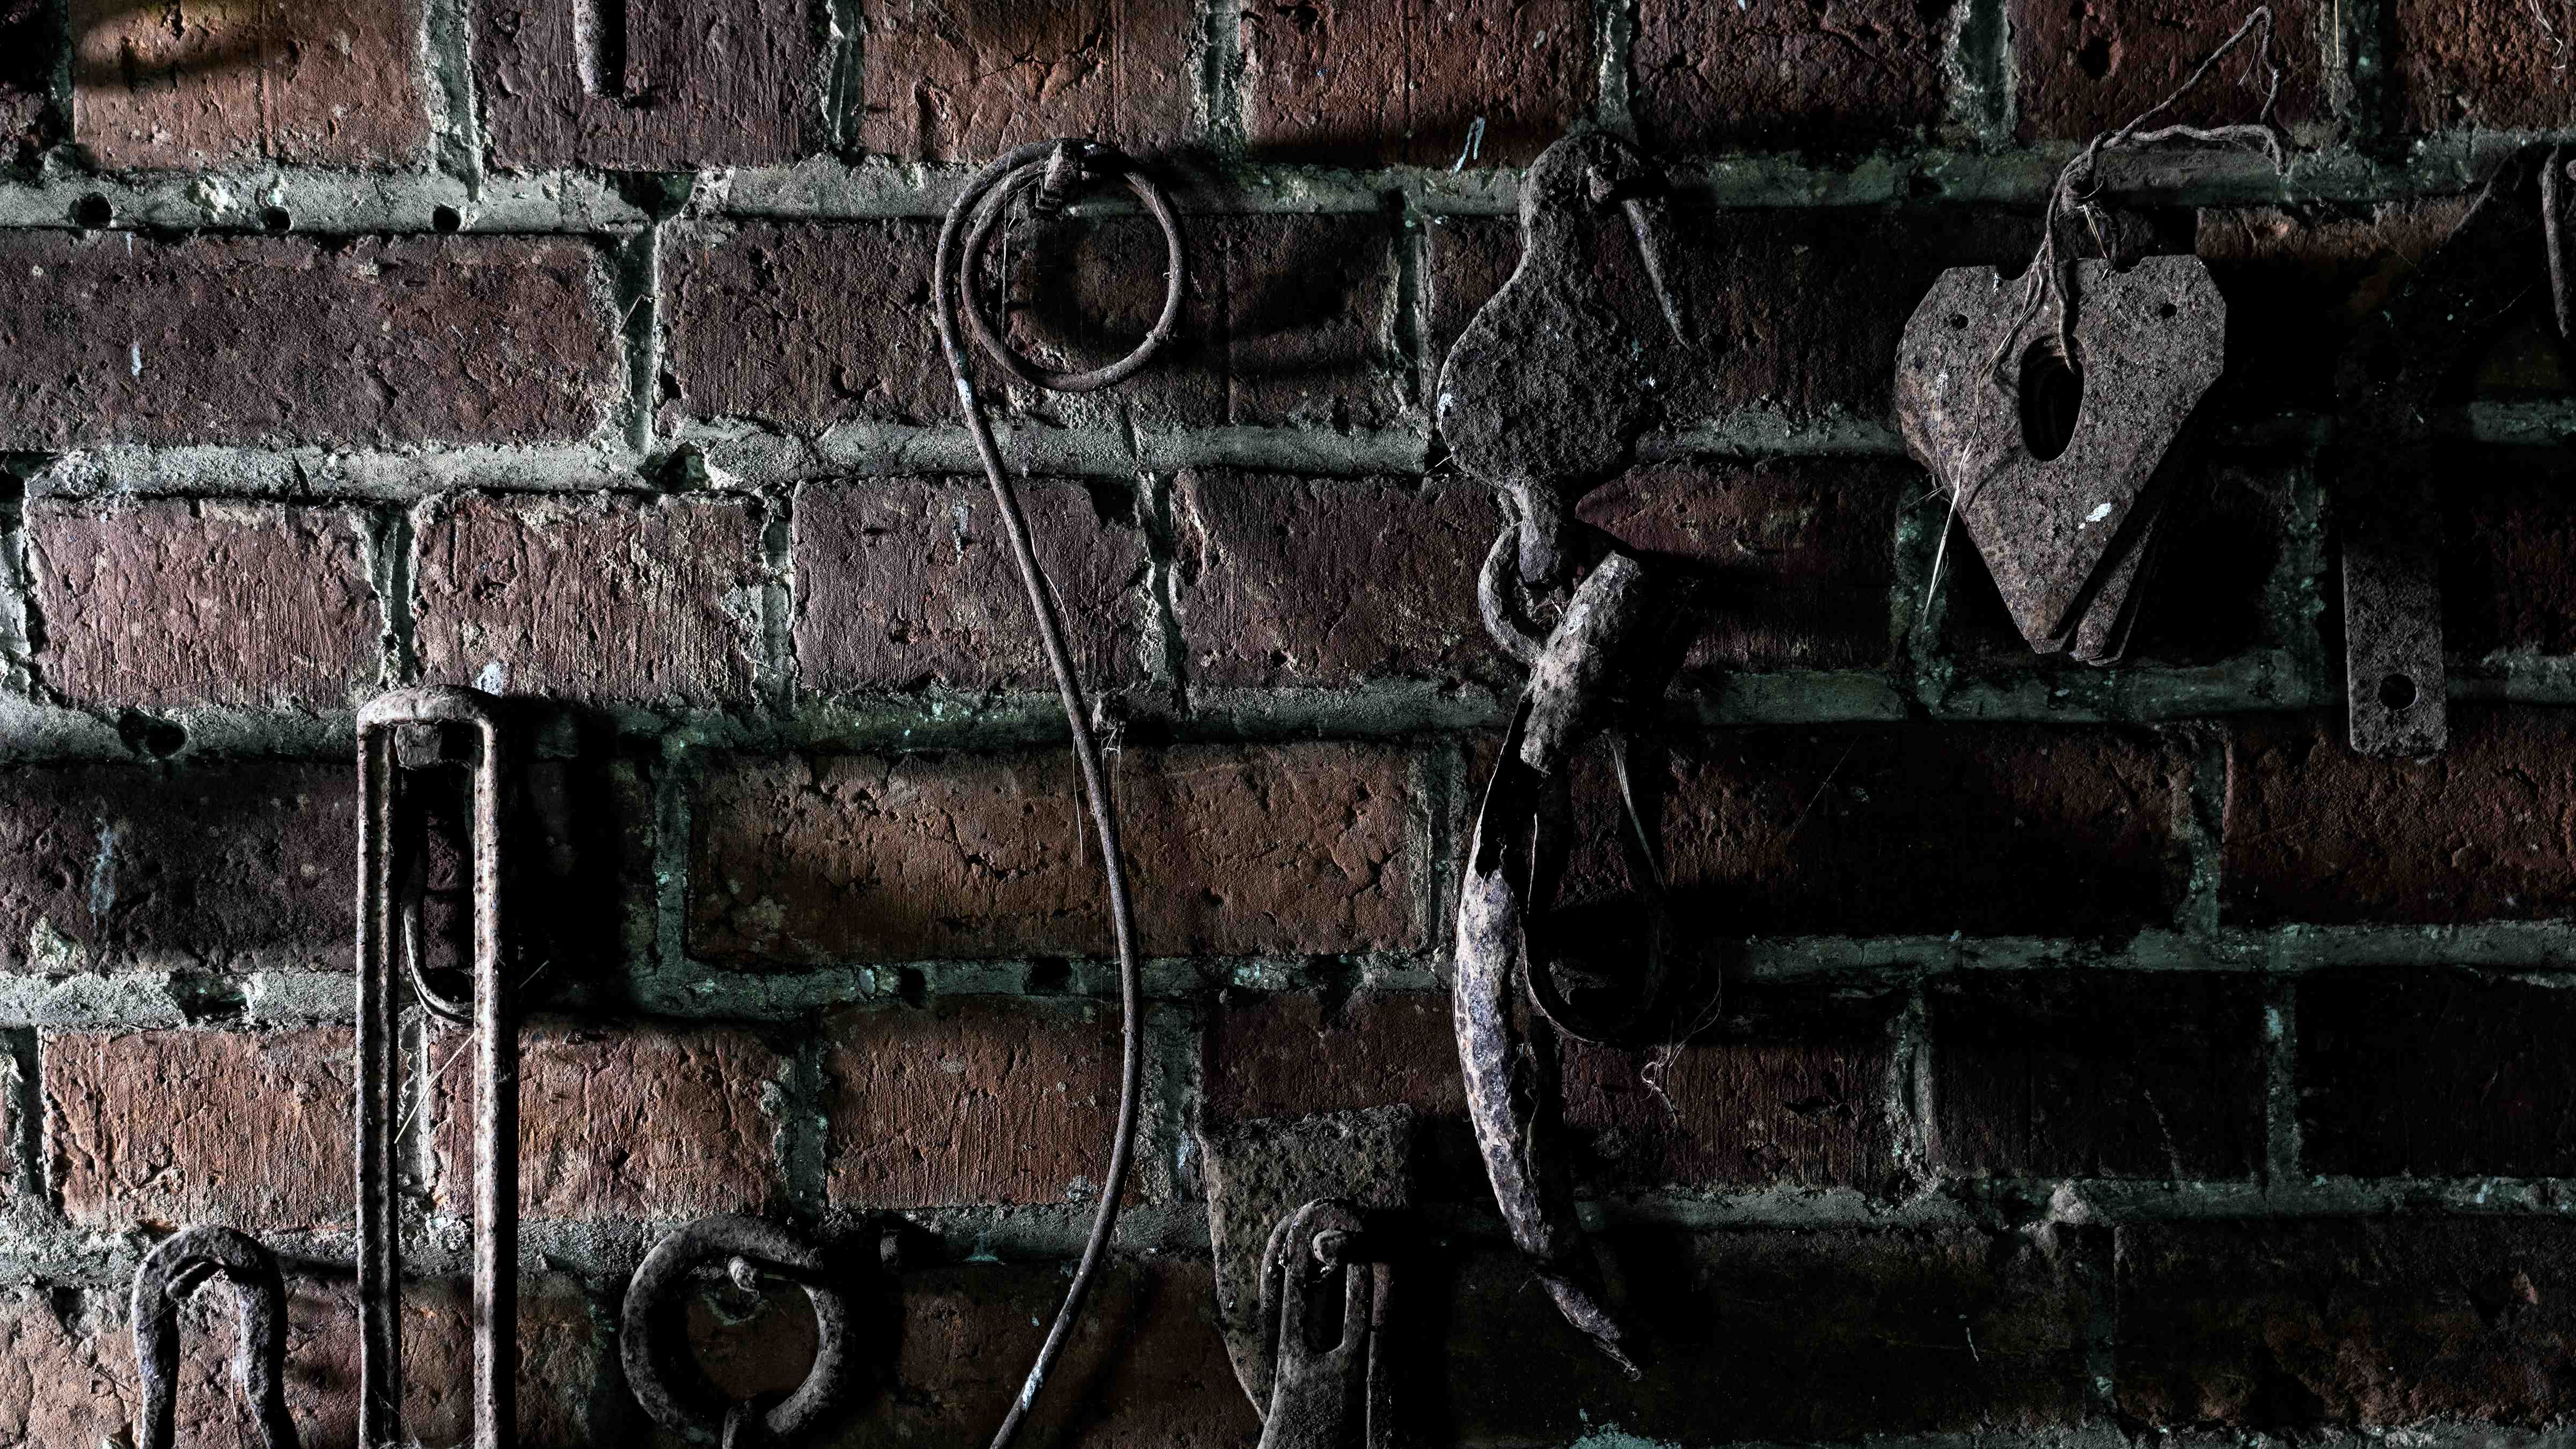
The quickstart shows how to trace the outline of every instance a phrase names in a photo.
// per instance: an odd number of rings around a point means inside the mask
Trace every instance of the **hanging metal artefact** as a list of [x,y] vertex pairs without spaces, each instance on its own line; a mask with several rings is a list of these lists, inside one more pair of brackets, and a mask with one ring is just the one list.
[[1338,1198],[1309,1202],[1277,1224],[1264,1256],[1258,1317],[1274,1376],[1259,1449],[1387,1449],[1392,1442],[1392,1370],[1383,1351],[1392,1270],[1368,1242],[1358,1209]]
[[[720,1445],[724,1449],[790,1449],[814,1432],[848,1385],[852,1313],[847,1298],[831,1279],[822,1253],[788,1229],[747,1216],[727,1214],[700,1219],[666,1236],[650,1251],[627,1288],[621,1313],[620,1353],[630,1392],[657,1424],[694,1444]],[[756,1294],[764,1278],[791,1282],[806,1292],[819,1334],[814,1362],[801,1386],[781,1400],[764,1408],[748,1401],[724,1405],[700,1374],[678,1367],[682,1350],[669,1336],[670,1312],[694,1270],[721,1263],[738,1288]]]
[[179,1345],[179,1305],[202,1285],[218,1277],[230,1284],[240,1325],[234,1367],[235,1386],[259,1423],[262,1449],[298,1449],[299,1439],[284,1402],[285,1290],[276,1257],[254,1238],[229,1227],[199,1226],[170,1236],[146,1255],[135,1276],[131,1299],[132,1331],[142,1397],[136,1429],[138,1449],[174,1449]]

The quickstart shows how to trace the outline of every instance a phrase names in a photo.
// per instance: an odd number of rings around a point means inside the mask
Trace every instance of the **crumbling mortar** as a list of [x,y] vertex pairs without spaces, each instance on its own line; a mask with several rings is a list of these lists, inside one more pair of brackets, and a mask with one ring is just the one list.
[[1977,148],[1998,152],[2009,146],[2017,121],[2014,112],[2015,67],[2011,55],[2010,17],[2004,0],[1970,0],[1956,9],[1943,67],[1949,104],[1948,125],[1971,139]]
[[621,336],[627,385],[625,395],[611,413],[610,426],[634,455],[648,455],[654,447],[662,345],[662,331],[659,300],[662,285],[660,260],[663,225],[658,222],[624,238],[610,253],[611,293]]
[[473,70],[470,0],[427,0],[423,6],[420,54],[424,62],[423,91],[431,106],[431,127],[436,139],[435,164],[438,170],[462,183],[469,198],[481,190],[484,168],[481,107]]
[[754,660],[755,690],[768,712],[791,717],[797,709],[802,670],[795,651],[794,622],[798,604],[793,538],[794,488],[776,487],[760,491],[762,571],[758,653]]
[[1594,126],[1633,142],[1638,138],[1633,108],[1636,0],[1602,0],[1594,6],[1593,42],[1597,59],[1595,96],[1591,118]]
[[416,646],[414,582],[416,541],[408,511],[398,508],[372,508],[359,512],[362,559],[381,612],[379,686],[388,689],[404,687],[418,680],[421,670]]

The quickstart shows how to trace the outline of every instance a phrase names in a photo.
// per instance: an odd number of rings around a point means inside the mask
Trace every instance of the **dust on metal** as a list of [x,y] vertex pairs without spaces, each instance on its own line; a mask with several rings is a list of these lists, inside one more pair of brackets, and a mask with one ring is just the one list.
[[184,1299],[212,1279],[221,1278],[231,1289],[239,1321],[239,1337],[234,1360],[235,1387],[257,1418],[263,1449],[298,1449],[300,1441],[285,1405],[285,1290],[276,1257],[254,1238],[226,1226],[198,1226],[170,1236],[145,1255],[132,1284],[131,1315],[141,1397],[136,1430],[138,1449],[173,1449],[179,1351],[178,1311]]
[[[752,1217],[728,1214],[699,1219],[667,1235],[650,1251],[627,1288],[621,1313],[620,1355],[631,1393],[655,1422],[692,1443],[719,1445],[726,1449],[791,1449],[810,1435],[839,1402],[850,1378],[852,1311],[847,1297],[831,1276],[824,1254],[791,1230]],[[775,1404],[723,1403],[701,1373],[682,1366],[687,1344],[671,1332],[674,1311],[697,1270],[721,1264],[738,1288],[755,1293],[765,1278],[792,1283],[804,1290],[816,1320],[818,1341],[814,1362],[800,1386]]]
[[1319,1198],[1279,1221],[1266,1246],[1260,1280],[1260,1321],[1273,1386],[1263,1411],[1262,1449],[1388,1449],[1393,1441],[1391,1354],[1384,1351],[1392,1273],[1381,1248],[1370,1240],[1360,1212],[1346,1200]]
[[[418,874],[402,869],[415,849],[417,776],[458,763],[471,770],[472,1015],[476,1051],[471,1449],[506,1449],[516,1441],[518,1146],[518,1062],[513,984],[505,970],[502,838],[503,783],[509,762],[496,699],[468,688],[432,686],[389,693],[369,703],[357,715],[361,793],[358,936],[359,1018],[356,1105],[360,1339],[359,1444],[368,1449],[402,1444],[403,1363],[399,1317],[402,1276],[399,1117],[405,991],[433,1007],[434,995],[416,987],[419,961],[398,970],[396,947],[418,915]],[[432,1082],[414,1082],[415,1093],[434,1091]]]

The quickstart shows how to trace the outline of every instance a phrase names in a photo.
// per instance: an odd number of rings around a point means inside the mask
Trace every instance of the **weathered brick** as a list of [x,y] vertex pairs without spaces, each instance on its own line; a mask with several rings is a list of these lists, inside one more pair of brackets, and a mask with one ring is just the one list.
[[[124,1442],[141,1404],[124,1292],[22,1289],[0,1296],[0,1436],[15,1444],[76,1446]],[[523,1280],[520,1293],[519,1423],[524,1443],[566,1446],[589,1441],[587,1402],[607,1355],[576,1283],[555,1274]],[[358,1334],[355,1292],[347,1277],[319,1280],[290,1273],[286,1280],[286,1405],[305,1443],[317,1446],[355,1443]],[[471,1311],[465,1284],[436,1280],[407,1283],[403,1319],[406,1366],[405,1427],[431,1442],[454,1442],[470,1428]],[[183,1304],[174,1437],[179,1444],[258,1444],[259,1431],[234,1382],[233,1353],[237,1337],[230,1293],[216,1286]]]
[[2193,250],[2204,260],[2227,303],[2226,369],[2211,396],[2208,407],[2227,414],[2256,415],[2287,407],[2331,411],[2336,363],[2359,321],[2384,305],[2399,283],[2438,248],[2465,214],[2465,199],[2439,198],[2417,202],[2386,202],[2341,212],[2292,212],[2275,208],[2207,209],[2198,213]]
[[413,605],[421,663],[429,677],[511,694],[545,693],[573,700],[700,708],[740,706],[753,698],[763,588],[767,580],[758,505],[743,499],[665,496],[653,498],[468,495],[427,505],[417,523],[418,563]]
[[1711,461],[1662,463],[1635,468],[1584,498],[1579,517],[1656,562],[1701,580],[1705,622],[1686,659],[1690,671],[1881,666],[1891,656],[1890,609],[1896,510],[1906,489],[1917,486],[1920,474],[1909,466],[1884,462],[1781,459],[1750,465]]
[[246,761],[196,762],[174,773],[128,765],[24,766],[0,772],[0,970],[55,972],[188,963],[204,967],[345,967],[351,949],[357,816],[355,771],[345,765]]
[[1500,683],[1508,673],[1482,628],[1474,600],[1477,568],[1499,525],[1488,489],[1468,482],[1418,484],[1396,479],[1326,480],[1207,468],[1181,473],[1175,489],[1179,558],[1175,595],[1192,684],[1219,687],[1335,686],[1394,679]]
[[1783,0],[1757,0],[1745,6],[1708,6],[1688,0],[1641,0],[1636,17],[1633,102],[1641,138],[1658,151],[1757,150],[1865,146],[1922,137],[1945,119],[1945,50],[1956,7],[1947,0],[1851,0],[1825,8]]
[[1240,27],[1244,124],[1255,157],[1346,165],[1451,164],[1465,151],[1471,123],[1482,117],[1486,128],[1475,160],[1488,165],[1524,164],[1587,114],[1595,93],[1592,7],[1583,0],[1406,0],[1398,5],[1321,0],[1310,4],[1245,6]]
[[[2015,726],[1923,725],[1748,730],[1676,746],[1659,786],[1665,792],[1663,846],[1674,911],[1687,930],[1724,938],[1758,934],[2115,934],[2164,921],[2179,898],[2184,867],[2173,833],[2186,783],[2182,764],[2149,741],[2118,731]],[[1576,775],[1579,837],[1565,901],[1616,900],[1624,886],[1615,785],[1596,755],[1587,755]]]
[[2246,718],[2230,740],[2221,892],[2225,917],[2235,924],[2379,922],[2446,925],[2484,919],[2548,919],[2576,909],[2576,873],[2569,868],[2570,819],[2576,812],[2576,719],[2563,711],[2455,704],[2448,750],[2421,762],[2364,759],[2350,751],[2340,717]]
[[1208,1020],[1202,1047],[1205,1111],[1219,1123],[1356,1110],[1389,1104],[1407,1106],[1424,1117],[1465,1123],[1465,1100],[1455,1048],[1450,1002],[1445,994],[1364,991],[1337,1002],[1313,990],[1257,994],[1229,991]]
[[2440,489],[2445,515],[2442,591],[2444,642],[2452,656],[2473,661],[2497,656],[2576,654],[2576,524],[2562,504],[2572,479],[2566,463],[2543,450],[2462,449],[2443,458],[2443,472],[2465,484]]
[[[2215,663],[2256,650],[2297,647],[2308,618],[2297,597],[2308,585],[2304,576],[2283,577],[2280,566],[2297,523],[2296,468],[2269,461],[2203,459],[2194,464],[2168,505],[2151,572],[2137,586],[2143,589],[2127,655],[2131,660],[2188,665]],[[2001,665],[2001,672],[2027,672],[2035,666],[2098,679],[2092,669],[2057,657],[2040,664],[2006,607],[1980,552],[1962,524],[1954,524],[1943,566],[1944,636],[1950,650],[1972,665]]]
[[[2174,92],[2245,17],[2235,6],[2201,3],[2167,11],[2103,0],[2010,0],[2021,139],[2083,141],[2100,132],[2115,131]],[[2325,98],[2327,56],[2341,52],[2340,13],[2309,0],[2289,0],[2275,5],[2271,60],[2281,71],[2276,119],[2307,141],[2326,140],[2332,124]],[[2251,39],[2212,68],[2210,75],[2169,114],[2200,126],[2253,120],[2262,101],[2261,79],[2238,85]]]
[[2258,1168],[2263,1149],[2265,1069],[2261,991],[2249,978],[2065,971],[1946,979],[1930,992],[1933,1155],[1944,1172],[1973,1176],[2192,1179],[2243,1177]]
[[2559,1046],[2576,1020],[2576,999],[2550,987],[2486,974],[2425,968],[2342,970],[2301,978],[2297,996],[2299,1098],[2303,1163],[2314,1173],[2356,1176],[2566,1175],[2576,1170],[2576,1081]]
[[[1394,232],[1383,215],[1242,217],[1224,232],[1227,422],[1247,426],[1322,425],[1338,429],[1387,426],[1403,408],[1396,346],[1391,333],[1395,295]],[[1455,0],[1455,10],[1476,10],[1481,0]]]
[[353,1036],[343,1027],[257,1033],[183,1030],[47,1033],[39,1045],[49,1174],[70,1220],[85,1227],[182,1226],[213,1220],[253,1231],[345,1225],[353,1218],[351,1098],[354,1068]]
[[827,1023],[825,1057],[833,1138],[827,1191],[835,1204],[877,1207],[1082,1202],[1094,1199],[1119,1100],[1120,1040],[1116,1010],[1097,1002],[953,998],[926,1008],[846,1011]]
[[867,0],[863,7],[865,55],[858,143],[869,151],[922,162],[986,161],[1019,144],[1062,136],[1114,137],[1125,151],[1141,155],[1170,148],[1191,125],[1193,35],[1200,21],[1190,0],[1079,0],[1047,6],[1001,9],[960,0]]
[[662,263],[666,275],[663,426],[672,428],[680,417],[735,418],[809,430],[844,420],[925,424],[953,420],[957,407],[928,306],[936,226],[920,221],[892,220],[840,224],[772,223],[674,227]]
[[[682,1028],[652,1024],[584,1026],[552,1021],[522,1029],[518,1145],[521,1210],[533,1219],[681,1220],[715,1212],[759,1212],[785,1196],[773,1142],[787,1060],[748,1031],[729,1027]],[[475,1070],[469,1035],[459,1030],[433,1038],[429,1055],[441,1065],[439,1139],[445,1192],[454,1211],[470,1207],[475,1168]]]
[[51,104],[52,71],[61,43],[55,10],[41,0],[0,0],[0,164],[31,163],[59,128]]
[[1732,990],[1723,1014],[1680,1043],[1635,1052],[1562,1039],[1564,1120],[1581,1135],[1585,1170],[1606,1180],[1640,1186],[1782,1185],[1881,1188],[1890,1182],[1894,1166],[1888,1099],[1893,1080],[1890,1024],[1899,1003],[1891,996],[1754,988]]
[[354,240],[328,248],[295,238],[17,232],[0,240],[0,447],[49,450],[112,444],[230,443],[384,445],[411,442],[519,442],[586,437],[604,424],[619,377],[618,349],[598,254],[587,242],[564,238],[406,237]]
[[[800,488],[792,515],[797,588],[794,634],[801,683],[821,691],[908,691],[931,685],[961,690],[1051,688],[1053,681],[1029,603],[989,490],[982,482],[939,483],[889,479]],[[1093,688],[1128,686],[1144,678],[1142,579],[1147,559],[1131,493],[1069,481],[1021,481],[1015,487],[1064,621],[1077,675]]]
[[2521,130],[2564,128],[2576,119],[2576,88],[2572,88],[2568,46],[2576,40],[2568,15],[2524,0],[2391,0],[2385,53],[2395,92],[2395,121],[2404,132],[2431,132],[2457,128]]
[[148,10],[107,0],[71,0],[74,140],[99,164],[110,169],[191,169],[254,160],[272,163],[403,168],[420,164],[432,137],[423,87],[425,22],[421,0],[365,0],[328,6],[210,6]]
[[476,0],[473,10],[475,72],[491,161],[504,169],[524,170],[579,165],[666,171],[782,163],[827,146],[813,81],[821,61],[821,27],[801,0],[768,0],[741,6],[698,3],[602,4],[585,35],[581,9],[516,0]]
[[2547,1367],[2561,1362],[2575,1330],[2576,1283],[2568,1273],[2576,1228],[2562,1221],[2483,1217],[2436,1219],[2403,1218],[2141,1224],[2120,1228],[2117,1306],[2118,1411],[2148,1425],[2241,1426],[2278,1430],[2409,1425],[2437,1420],[2532,1425],[2561,1421],[2571,1408],[2569,1382]]
[[1652,1371],[1633,1384],[1568,1328],[1520,1261],[1498,1252],[1455,1253],[1419,1291],[1448,1306],[1445,1322],[1474,1328],[1437,1336],[1426,1371],[1406,1380],[1459,1443],[1563,1443],[1615,1430],[1654,1443],[1829,1442],[1929,1433],[2012,1435],[2072,1426],[2085,1416],[2085,1328],[2094,1300],[2079,1277],[2089,1238],[2066,1229],[1990,1236],[1973,1230],[1887,1231],[1757,1228],[1705,1233],[1633,1228],[1591,1235],[1625,1289],[1625,1310],[1656,1358]]
[[34,564],[34,600],[45,643],[37,664],[46,686],[73,700],[102,708],[217,706],[327,710],[349,707],[356,691],[377,681],[382,614],[367,577],[360,518],[349,510],[183,501],[81,503],[38,500],[28,505],[25,526]]
[[[1906,318],[1939,273],[1952,265],[1999,264],[2016,273],[2026,264],[2035,224],[1979,209],[1898,212],[1864,217],[1834,211],[1725,209],[1679,212],[1666,263],[1672,291],[1693,329],[1692,345],[1676,344],[1625,226],[1600,222],[1591,235],[1592,276],[1660,396],[1665,426],[1677,428],[1760,409],[1801,421],[1838,414],[1885,418],[1897,345]],[[1517,235],[1511,222],[1449,218],[1430,229],[1431,349],[1434,363],[1518,263]]]
[[[690,935],[693,949],[710,957],[804,963],[1107,953],[1111,945],[1087,815],[1066,755],[1050,751],[1018,755],[734,756],[712,766],[698,790],[691,876]],[[1309,743],[1272,749],[1219,747],[1127,748],[1114,771],[1143,949],[1147,955],[1357,951],[1417,946],[1422,940],[1409,760],[1396,749]]]

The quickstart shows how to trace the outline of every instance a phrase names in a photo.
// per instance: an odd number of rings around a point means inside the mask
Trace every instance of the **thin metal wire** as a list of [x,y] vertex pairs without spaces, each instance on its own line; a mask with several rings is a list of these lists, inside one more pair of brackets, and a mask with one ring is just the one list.
[[[1082,688],[1076,678],[1056,602],[972,383],[961,330],[970,330],[986,354],[1014,379],[1033,388],[1069,392],[1094,390],[1124,380],[1145,365],[1175,331],[1186,285],[1181,235],[1176,217],[1163,191],[1113,150],[1092,141],[1060,140],[1019,146],[978,173],[955,200],[944,219],[935,256],[933,308],[936,326],[971,436],[991,486],[1060,694],[1085,794],[1101,848],[1119,968],[1122,1015],[1122,1069],[1119,1108],[1110,1157],[1093,1225],[1059,1312],[1020,1390],[991,1442],[993,1449],[1006,1449],[1016,1438],[1081,1314],[1112,1235],[1133,1155],[1142,1086],[1141,969],[1120,832]],[[1094,175],[1116,175],[1162,229],[1167,249],[1167,293],[1162,311],[1142,342],[1124,358],[1089,372],[1057,372],[1040,368],[1009,347],[969,284],[1012,197],[1034,186],[1060,200],[1075,164]]]

